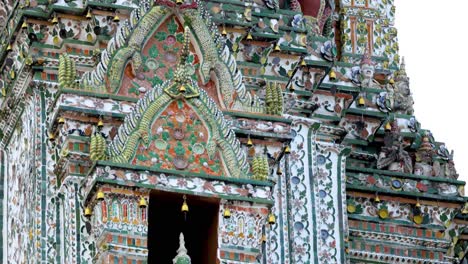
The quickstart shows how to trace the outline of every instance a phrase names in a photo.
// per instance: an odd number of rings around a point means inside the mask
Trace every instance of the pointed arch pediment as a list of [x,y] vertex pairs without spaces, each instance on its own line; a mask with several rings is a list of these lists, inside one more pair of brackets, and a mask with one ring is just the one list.
[[163,85],[158,85],[139,100],[132,113],[126,117],[116,136],[108,148],[109,158],[112,162],[122,163],[169,170],[182,170],[214,176],[241,178],[247,178],[249,169],[246,156],[233,132],[225,121],[222,113],[217,107],[214,101],[203,90],[199,89],[195,81],[191,80],[189,86],[198,92],[198,96],[186,97],[182,94],[171,96],[167,89],[173,87],[177,82],[166,81]]
[[124,23],[119,29],[115,37],[110,40],[107,49],[102,52],[101,61],[93,71],[83,75],[80,83],[81,89],[87,89],[105,93],[110,93],[134,97],[142,97],[141,91],[149,90],[153,87],[174,77],[171,71],[179,55],[183,31],[182,24],[188,24],[191,32],[191,56],[193,60],[194,78],[197,78],[199,87],[207,92],[210,97],[214,99],[220,108],[255,111],[263,111],[257,101],[246,90],[241,72],[237,68],[236,60],[222,40],[215,25],[206,18],[196,9],[176,9],[157,5],[150,8],[144,7],[132,11],[129,23]]

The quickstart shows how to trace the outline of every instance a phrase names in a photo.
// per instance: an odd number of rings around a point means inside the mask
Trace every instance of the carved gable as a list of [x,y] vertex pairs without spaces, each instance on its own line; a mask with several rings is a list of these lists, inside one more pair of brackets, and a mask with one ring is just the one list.
[[109,148],[110,159],[115,162],[126,163],[159,169],[172,170],[181,170],[208,175],[243,178],[247,177],[248,167],[245,154],[240,147],[240,143],[235,136],[234,132],[229,128],[216,104],[206,92],[198,86],[193,69],[194,62],[190,48],[188,27],[182,35],[183,43],[179,48],[180,56],[178,64],[163,71],[167,74],[169,73],[174,76],[161,84],[157,84],[143,97],[139,101],[131,114],[127,116],[116,137]]
[[142,18],[132,13],[131,24],[121,28],[116,36],[110,41],[107,49],[103,52],[100,63],[94,71],[84,74],[80,82],[80,89],[92,90],[96,92],[116,94],[123,96],[141,98],[145,92],[151,89],[156,85],[161,85],[164,81],[174,79],[174,66],[178,63],[184,39],[183,35],[184,29],[182,25],[187,24],[192,35],[189,47],[190,53],[187,58],[188,68],[192,77],[200,88],[207,92],[220,108],[242,110],[248,109],[263,113],[263,109],[246,90],[241,72],[237,68],[235,59],[225,44],[217,38],[213,38],[213,33],[210,29],[211,25],[206,25],[198,10],[194,9],[181,9],[177,12],[173,12],[173,9],[163,6],[154,6]]
[[137,148],[136,153],[131,162],[132,164],[158,168],[163,169],[182,169],[196,173],[202,173],[219,176],[226,175],[222,162],[221,156],[215,145],[209,131],[197,112],[186,100],[173,100],[161,113],[151,125],[149,133],[150,133],[148,142],[141,141]]

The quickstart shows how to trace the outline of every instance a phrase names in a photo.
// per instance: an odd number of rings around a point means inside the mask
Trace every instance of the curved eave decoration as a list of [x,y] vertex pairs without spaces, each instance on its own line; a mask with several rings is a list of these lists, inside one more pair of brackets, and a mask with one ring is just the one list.
[[[147,39],[169,16],[174,15],[181,21],[190,21],[190,28],[193,38],[195,48],[201,59],[200,75],[203,83],[208,82],[214,73],[218,91],[221,107],[228,109],[256,111],[261,113],[262,109],[256,100],[246,90],[241,72],[237,67],[236,61],[218,31],[217,27],[206,15],[202,16],[199,9],[203,12],[203,7],[196,9],[180,9],[163,6],[155,6],[151,8],[143,4],[140,8],[132,11],[129,20],[122,23],[116,34],[109,42],[107,48],[101,53],[101,60],[94,70],[84,74],[80,81],[80,89],[90,90],[101,93],[116,93],[121,86],[122,75],[128,63],[131,63],[133,72],[142,65],[141,48],[145,46]],[[200,6],[202,3],[197,2]]]

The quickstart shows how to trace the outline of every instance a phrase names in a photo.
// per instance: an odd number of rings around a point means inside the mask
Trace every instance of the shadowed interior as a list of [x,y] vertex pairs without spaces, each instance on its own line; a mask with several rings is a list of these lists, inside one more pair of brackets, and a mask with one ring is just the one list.
[[179,247],[179,236],[180,232],[184,233],[186,247],[193,264],[199,264],[216,263],[218,215],[219,207],[219,200],[187,195],[187,203],[189,207],[189,212],[185,215],[181,212],[181,208],[183,201],[183,195],[169,192],[153,191],[150,196],[149,207],[148,248],[149,250],[148,263],[155,263],[160,264],[172,263],[173,258],[177,255],[177,250]]

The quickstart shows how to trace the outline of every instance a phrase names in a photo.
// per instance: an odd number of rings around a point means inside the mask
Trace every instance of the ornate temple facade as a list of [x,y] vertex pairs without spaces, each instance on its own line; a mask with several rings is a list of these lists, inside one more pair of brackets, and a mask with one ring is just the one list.
[[468,240],[464,190],[465,182],[458,180],[451,152],[417,121],[404,61],[398,54],[397,30],[394,26],[394,0],[19,0],[1,0],[0,5],[0,138],[1,216],[0,258],[3,263],[187,263],[201,264],[228,263],[300,264],[363,263],[459,263],[464,261]]

